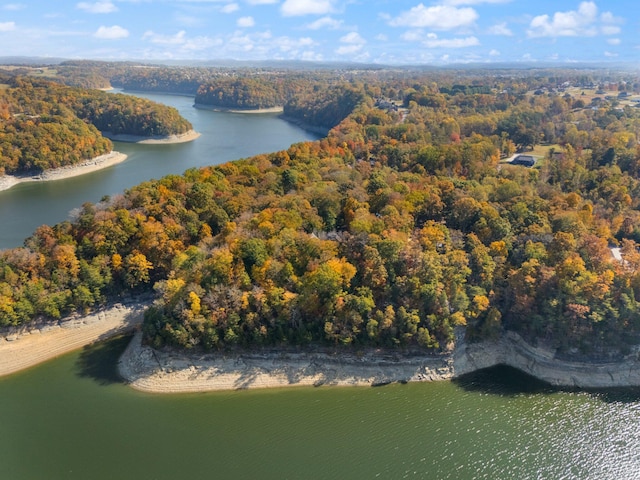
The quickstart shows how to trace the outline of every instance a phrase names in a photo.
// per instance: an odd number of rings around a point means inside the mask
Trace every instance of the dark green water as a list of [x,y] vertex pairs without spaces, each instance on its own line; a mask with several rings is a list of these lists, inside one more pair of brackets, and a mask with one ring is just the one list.
[[[16,480],[63,479],[435,479],[640,479],[640,392],[579,393],[554,392],[503,369],[455,383],[392,385],[376,388],[299,388],[278,390],[161,396],[139,393],[121,384],[115,371],[116,361],[128,339],[118,339],[60,358],[0,381],[0,479]],[[100,172],[59,182],[21,185],[0,195],[0,247],[16,246],[40,224],[60,221],[84,201],[98,201],[103,195],[116,193],[147,179],[262,152],[281,149],[312,136],[272,116],[233,115],[192,109],[190,98],[151,96],[178,107],[203,135],[194,143],[161,147],[117,144],[115,148],[129,154],[127,162]]]
[[119,383],[113,366],[126,343],[126,337],[74,353],[0,381],[0,478],[15,479],[395,479],[408,478],[445,479],[627,479],[640,478],[640,401],[634,392],[599,394],[550,392],[505,369],[459,382],[383,386],[375,388],[304,388],[163,396],[143,394]]

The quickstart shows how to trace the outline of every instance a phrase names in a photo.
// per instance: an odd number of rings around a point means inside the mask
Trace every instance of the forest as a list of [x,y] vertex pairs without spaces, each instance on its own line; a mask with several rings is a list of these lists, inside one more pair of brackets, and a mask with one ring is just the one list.
[[[126,293],[154,292],[156,300],[145,316],[146,340],[156,347],[169,346],[210,350],[236,347],[319,345],[441,350],[452,348],[454,327],[465,327],[470,340],[497,337],[505,329],[519,332],[527,341],[553,346],[566,355],[587,355],[609,358],[627,354],[640,339],[640,148],[637,144],[640,110],[611,92],[640,93],[637,79],[630,74],[545,72],[511,75],[428,73],[366,75],[365,81],[338,77],[321,87],[317,80],[288,101],[307,115],[338,120],[324,140],[296,144],[286,150],[150,181],[95,204],[84,204],[76,220],[39,228],[20,248],[0,252],[0,323],[14,325],[98,308]],[[506,159],[518,150],[539,153],[535,168],[511,165]],[[583,91],[598,88],[610,94],[591,98]],[[611,254],[613,246],[621,249],[622,261]],[[312,90],[333,94],[307,95]]]
[[75,87],[67,87],[54,82],[18,76],[0,79],[7,88],[0,89],[0,174],[33,174],[49,169],[75,164],[111,151],[113,143],[101,134],[128,134],[146,137],[185,133],[191,129],[191,124],[180,116],[177,110],[144,99],[122,94],[115,94]]

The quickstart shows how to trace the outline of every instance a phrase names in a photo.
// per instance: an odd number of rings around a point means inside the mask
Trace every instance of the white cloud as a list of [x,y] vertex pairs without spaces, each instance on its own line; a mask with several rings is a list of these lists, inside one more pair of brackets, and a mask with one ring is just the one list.
[[100,1],[95,3],[81,2],[76,5],[78,9],[84,10],[89,13],[99,14],[112,13],[118,11],[118,8],[110,1]]
[[375,39],[379,41],[385,42],[389,40],[389,37],[385,34],[379,34],[375,36]]
[[16,11],[21,10],[26,8],[26,5],[22,4],[7,4],[2,7],[3,10],[12,11]]
[[249,16],[245,16],[247,17],[242,17],[238,18],[237,22],[237,26],[243,28],[247,28],[252,27],[255,25],[255,21],[253,17]]
[[598,31],[595,25],[598,18],[597,14],[598,12],[596,4],[591,1],[580,3],[578,10],[554,13],[553,18],[546,14],[534,17],[530,23],[530,27],[527,31],[528,36],[533,38],[538,37],[581,36],[592,36],[596,35]]
[[281,11],[284,16],[299,16],[311,14],[323,15],[333,12],[333,0],[285,0],[281,7]]
[[492,49],[489,53],[490,56],[496,57],[501,55],[501,54],[498,50],[494,49]]
[[306,25],[305,28],[312,30],[318,30],[324,28],[334,29],[338,29],[343,25],[343,21],[335,19],[329,16],[325,16],[311,23]]
[[149,59],[155,55],[168,58],[185,58],[192,55],[193,52],[202,51],[215,47],[219,47],[223,43],[221,39],[204,36],[189,38],[184,30],[182,30],[173,35],[168,35],[158,34],[152,31],[145,32],[142,39],[161,47],[167,47],[170,49],[159,53],[153,53],[149,54]]
[[353,55],[360,52],[366,43],[366,40],[362,37],[356,32],[351,32],[340,38],[340,42],[344,45],[339,46],[334,52],[338,55]]
[[613,52],[605,51],[604,54],[607,57],[611,57],[611,58],[619,56],[617,55],[619,54]]
[[16,28],[15,22],[11,21],[9,22],[0,22],[0,32],[7,32],[15,30]]
[[206,24],[205,20],[200,16],[196,16],[188,15],[180,13],[176,13],[174,17],[177,25],[189,27],[200,27]]
[[615,35],[620,33],[621,32],[621,28],[617,26],[613,25],[605,25],[601,27],[601,32],[605,35]]
[[421,3],[389,21],[390,26],[426,27],[441,30],[446,30],[469,26],[475,23],[478,18],[477,12],[472,8],[458,8],[446,5],[441,5],[426,7]]
[[183,29],[174,35],[167,35],[157,34],[153,31],[149,31],[145,32],[142,38],[151,42],[151,43],[163,45],[178,45],[186,43],[186,33]]
[[406,41],[415,42],[420,41],[423,39],[424,35],[424,31],[419,29],[415,29],[413,30],[409,30],[405,32],[405,33],[401,35],[401,39]]
[[260,5],[273,4],[278,3],[279,0],[247,0],[247,4],[248,3],[252,5]]
[[608,43],[611,45],[619,45],[621,42],[622,41],[618,38],[609,38],[611,39],[607,39],[607,43]]
[[359,52],[363,47],[363,45],[342,45],[335,50],[336,55],[352,55]]
[[240,8],[238,4],[236,3],[230,3],[222,7],[220,11],[227,14],[232,13],[236,11]]
[[473,36],[462,38],[441,39],[437,37],[437,35],[433,33],[427,34],[427,39],[423,43],[426,47],[431,48],[464,48],[474,46],[476,46],[480,44],[479,40]]
[[357,32],[351,32],[340,38],[340,42],[342,43],[353,44],[365,44],[366,40],[360,36]]
[[115,25],[110,27],[100,26],[96,32],[94,33],[94,37],[102,39],[111,39],[109,40],[125,38],[129,36],[128,30],[117,25]]
[[493,35],[512,36],[513,32],[507,27],[506,23],[502,23],[494,25],[489,28],[488,33]]
[[624,23],[624,19],[620,17],[616,17],[610,12],[603,12],[601,15],[601,19],[603,23],[608,24],[619,24]]

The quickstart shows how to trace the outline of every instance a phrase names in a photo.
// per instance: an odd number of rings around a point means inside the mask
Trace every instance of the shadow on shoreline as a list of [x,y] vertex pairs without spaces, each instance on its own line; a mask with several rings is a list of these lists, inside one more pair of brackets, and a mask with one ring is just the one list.
[[564,393],[582,393],[587,394],[606,403],[635,403],[640,402],[640,388],[622,388],[594,389],[562,388],[554,386],[527,374],[515,368],[503,365],[493,367],[481,370],[465,375],[453,380],[454,384],[467,391],[511,397],[522,395]]
[[118,373],[118,360],[127,347],[133,336],[133,333],[123,333],[107,340],[102,340],[84,347],[77,360],[75,366],[77,374],[81,377],[94,379],[99,385],[105,386],[119,383],[122,384],[126,383]]
[[467,374],[453,380],[454,384],[463,389],[470,392],[476,392],[504,396],[515,396],[523,394],[547,394],[561,391],[551,385],[512,367],[500,365]]

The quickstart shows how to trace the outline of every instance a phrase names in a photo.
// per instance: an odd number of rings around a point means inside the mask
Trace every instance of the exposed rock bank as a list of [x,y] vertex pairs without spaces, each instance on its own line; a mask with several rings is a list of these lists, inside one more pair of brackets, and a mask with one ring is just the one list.
[[198,103],[194,103],[194,108],[200,109],[207,110],[230,113],[262,114],[269,113],[283,113],[283,106],[278,106],[266,108],[260,108],[256,109],[250,108],[236,108],[224,107],[213,105],[202,104]]
[[49,181],[65,179],[97,171],[120,163],[127,159],[127,155],[116,151],[111,152],[76,164],[53,169],[46,170],[37,175],[26,175],[22,176],[6,175],[0,176],[0,191],[6,190],[20,183]]
[[164,136],[150,136],[152,137],[126,134],[113,134],[109,132],[101,132],[103,136],[107,137],[111,140],[129,143],[150,144],[174,144],[190,142],[198,138],[201,134],[193,130],[191,130],[183,134],[179,134]]
[[133,388],[147,392],[168,393],[301,386],[331,385],[336,386],[372,386],[398,382],[434,381],[453,378],[452,359],[449,355],[433,356],[407,357],[399,355],[370,352],[360,356],[343,354],[333,355],[325,353],[245,353],[241,355],[217,354],[196,355],[154,350],[141,344],[141,334],[137,333],[119,361],[119,372]]
[[607,363],[585,362],[573,362],[555,358],[555,352],[547,349],[534,347],[528,344],[515,332],[506,332],[501,339],[494,342],[486,342],[475,344],[458,343],[453,358],[455,377],[498,365],[508,365],[555,386],[561,387],[594,389],[624,387],[640,387],[640,363],[637,358],[628,358],[624,361]]
[[129,302],[114,304],[98,311],[84,316],[72,316],[55,323],[36,322],[24,327],[5,328],[0,333],[0,376],[11,374],[38,364],[97,341],[106,339],[120,333],[134,329],[142,323],[144,312],[150,302],[149,300],[133,300]]

